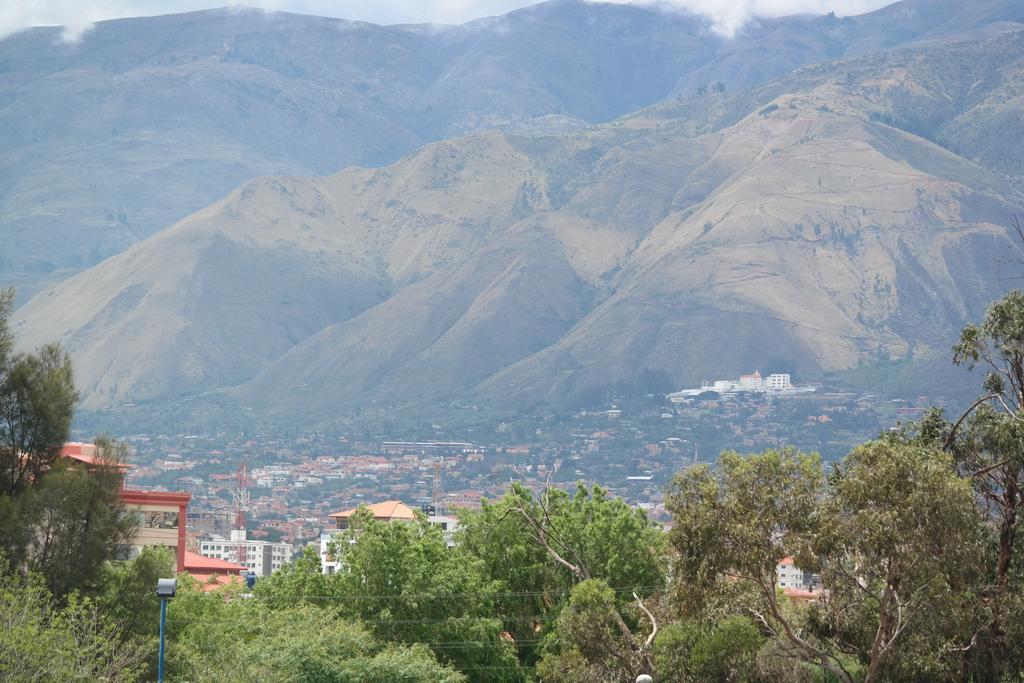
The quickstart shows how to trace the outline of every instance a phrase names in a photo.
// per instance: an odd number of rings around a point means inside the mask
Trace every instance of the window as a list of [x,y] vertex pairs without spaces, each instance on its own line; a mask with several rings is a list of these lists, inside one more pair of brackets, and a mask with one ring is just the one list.
[[160,511],[145,511],[143,518],[143,528],[170,529],[174,529],[178,528],[179,516],[178,512]]

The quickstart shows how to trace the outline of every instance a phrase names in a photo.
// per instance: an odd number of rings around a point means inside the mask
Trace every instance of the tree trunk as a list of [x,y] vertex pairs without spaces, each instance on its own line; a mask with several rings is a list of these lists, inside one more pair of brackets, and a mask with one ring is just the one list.
[[990,630],[991,648],[990,663],[992,680],[999,680],[1002,673],[1002,648],[1005,638],[1002,622],[1002,607],[1006,599],[1008,588],[1008,576],[1014,552],[1017,516],[1020,503],[1019,480],[1012,464],[1006,464],[1007,470],[1002,502],[1003,512],[1000,528],[995,582],[996,588],[996,595],[993,607],[993,618]]
[[890,612],[894,588],[892,582],[888,581],[881,597],[879,607],[879,623],[869,655],[869,664],[864,683],[874,683],[880,679],[882,662],[887,652],[887,645],[891,637],[892,627],[892,616]]

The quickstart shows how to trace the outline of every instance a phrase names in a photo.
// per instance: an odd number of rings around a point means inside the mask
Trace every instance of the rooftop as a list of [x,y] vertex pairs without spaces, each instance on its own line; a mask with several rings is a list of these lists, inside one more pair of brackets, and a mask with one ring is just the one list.
[[[60,456],[89,465],[105,464],[98,456],[98,450],[95,444],[72,442],[63,445],[59,454]],[[118,463],[118,468],[125,469],[131,467],[126,463]]]
[[[410,520],[415,519],[415,514],[412,508],[397,500],[392,500],[373,504],[366,506],[367,508],[376,519],[405,519]],[[329,514],[329,518],[334,519],[348,519],[356,513],[359,508],[355,508]]]
[[215,572],[233,572],[235,573],[247,570],[244,566],[230,562],[214,558],[208,557],[186,550],[184,564],[185,571],[190,572],[206,573]]

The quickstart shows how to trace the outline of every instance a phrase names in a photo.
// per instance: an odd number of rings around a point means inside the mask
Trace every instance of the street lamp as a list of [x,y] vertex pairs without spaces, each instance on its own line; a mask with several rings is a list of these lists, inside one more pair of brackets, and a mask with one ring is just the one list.
[[164,642],[166,617],[167,601],[175,596],[177,579],[158,579],[156,591],[156,595],[160,601],[159,655],[158,656],[158,683],[163,683],[164,679],[164,659],[165,647]]
[[653,683],[653,679],[650,675],[646,674],[640,674],[636,679],[636,683]]

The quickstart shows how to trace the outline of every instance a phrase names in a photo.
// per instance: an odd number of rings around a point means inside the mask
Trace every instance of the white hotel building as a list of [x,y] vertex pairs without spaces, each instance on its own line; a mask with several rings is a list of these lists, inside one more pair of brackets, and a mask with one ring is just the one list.
[[785,393],[801,391],[806,389],[794,387],[791,382],[791,375],[786,373],[771,374],[764,377],[756,370],[753,374],[741,375],[738,380],[716,380],[712,382],[705,381],[699,389],[686,389],[668,394],[668,398],[674,402],[681,402],[691,397],[707,392],[714,392],[720,394],[738,392],[767,393]]

